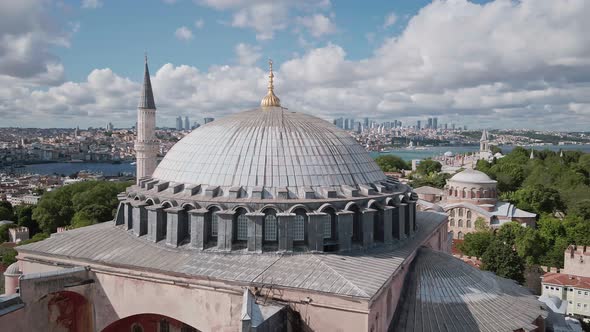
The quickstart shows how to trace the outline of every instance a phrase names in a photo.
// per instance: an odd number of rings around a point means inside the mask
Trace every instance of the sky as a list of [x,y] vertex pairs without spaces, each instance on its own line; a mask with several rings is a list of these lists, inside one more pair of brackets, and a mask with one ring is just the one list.
[[284,107],[314,115],[327,120],[342,117],[358,119],[368,117],[380,121],[400,120],[409,126],[434,115],[440,123],[454,123],[474,128],[524,128],[567,131],[588,131],[590,127],[590,18],[590,0],[509,0],[481,1],[453,0],[442,1],[406,0],[369,1],[345,0],[87,0],[78,1],[21,0],[0,2],[0,127],[96,127],[111,122],[118,128],[134,125],[143,76],[144,53],[148,57],[157,110],[157,126],[173,126],[178,115],[201,123],[204,117],[219,117],[257,107],[266,92],[269,57],[274,61],[275,91]]

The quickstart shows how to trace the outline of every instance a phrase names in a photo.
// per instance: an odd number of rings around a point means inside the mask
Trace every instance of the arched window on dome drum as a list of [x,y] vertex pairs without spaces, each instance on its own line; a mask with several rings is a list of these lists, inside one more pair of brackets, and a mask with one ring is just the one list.
[[470,192],[470,197],[468,198],[476,198],[476,191],[473,187]]
[[457,234],[457,238],[461,240],[463,240],[464,237],[462,232],[458,232]]
[[467,194],[465,187],[462,191],[462,198],[466,198]]
[[453,187],[451,187],[448,192],[448,195],[451,196],[453,195]]
[[220,210],[216,207],[211,207],[205,216],[205,220],[207,233],[207,238],[210,240],[215,240],[217,239],[218,229],[218,217],[216,213]]
[[458,209],[458,216],[461,217],[463,216],[463,209],[459,208],[461,209]]
[[454,219],[450,219],[450,226],[453,227],[455,226],[455,222]]
[[458,222],[458,227],[463,227],[463,220],[459,219]]
[[471,219],[472,215],[471,211],[469,209],[466,214],[467,219]]
[[236,225],[236,240],[239,241],[247,241],[248,239],[248,219],[246,216],[246,211],[242,209],[237,210]]
[[483,190],[480,188],[477,192],[477,198],[482,198],[483,196],[482,197]]
[[353,216],[353,227],[352,242],[355,243],[362,243],[363,239],[363,233],[361,216],[360,209],[355,205],[354,205],[349,209],[354,213]]
[[455,217],[455,209],[453,209],[450,211],[450,215],[451,217]]
[[471,228],[472,226],[471,220],[467,220],[466,222],[466,226],[467,228]]
[[270,212],[268,213],[267,213],[264,219],[264,241],[274,242],[277,241],[277,220],[276,216],[274,212]]
[[488,190],[484,190],[483,193],[483,198],[489,198],[489,192]]
[[306,228],[307,218],[306,211],[302,209],[298,209],[294,211],[296,215],[295,216],[293,221],[291,230],[292,230],[293,241],[298,242],[304,242],[306,238]]
[[170,323],[165,319],[161,319],[163,320],[160,320],[159,332],[170,332]]

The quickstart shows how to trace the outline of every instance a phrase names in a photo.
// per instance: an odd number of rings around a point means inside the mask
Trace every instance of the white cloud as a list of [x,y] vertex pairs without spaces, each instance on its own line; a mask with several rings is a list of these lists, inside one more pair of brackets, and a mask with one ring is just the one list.
[[70,36],[77,30],[78,26],[74,23],[69,30],[60,29],[45,13],[51,5],[41,0],[23,0],[21,1],[0,1],[0,76],[5,76],[21,79],[23,83],[46,84],[55,84],[63,80],[63,67],[59,58],[53,52],[54,47],[69,47]]
[[232,12],[231,26],[242,28],[247,28],[255,30],[257,40],[273,39],[275,32],[285,29],[291,22],[290,14],[297,12],[309,12],[315,10],[325,10],[331,6],[330,1],[326,0],[319,1],[315,0],[197,0],[196,2],[202,5],[221,11],[228,11]]
[[392,12],[386,16],[385,19],[383,26],[383,28],[387,28],[394,25],[397,21],[398,17],[397,16],[394,12]]
[[203,28],[205,23],[203,19],[201,18],[197,19],[194,23],[194,26],[198,29],[199,29]]
[[[590,8],[584,0],[525,0],[518,2],[498,1],[482,5],[460,0],[432,2],[411,19],[401,34],[388,38],[376,48],[371,56],[360,60],[351,60],[342,46],[331,43],[275,64],[275,89],[284,106],[329,119],[342,116],[359,118],[369,113],[372,118],[384,120],[398,119],[411,124],[417,119],[437,114],[440,122],[455,122],[474,127],[529,127],[571,130],[587,130],[590,111],[590,26]],[[9,124],[30,123],[32,118],[46,125],[61,125],[78,121],[100,126],[106,116],[119,125],[133,124],[142,75],[140,63],[132,81],[105,69],[92,71],[85,82],[67,82],[48,89],[40,88],[16,75],[0,74],[0,118],[10,120]],[[193,118],[208,116],[217,117],[256,106],[265,93],[266,69],[254,67],[261,56],[261,48],[248,44],[237,44],[235,50],[238,66],[213,66],[203,71],[191,66],[167,64],[157,70],[152,81],[157,104],[159,125],[172,125],[174,116],[188,109],[194,110]],[[43,67],[32,76],[40,80],[43,74],[51,77],[63,75],[63,66],[58,63],[49,67],[43,57]],[[22,46],[0,54],[0,71],[6,53],[16,60],[18,54],[31,54],[24,39]],[[236,1],[216,2],[220,6],[235,6]]]
[[102,1],[98,0],[82,0],[82,8],[90,9],[94,9],[102,7],[103,5]]
[[187,41],[193,38],[193,35],[191,30],[185,26],[180,26],[175,32],[175,37],[179,40],[183,41]]
[[297,18],[297,22],[307,29],[312,36],[316,37],[320,37],[324,35],[335,33],[337,30],[337,28],[330,18],[321,14],[316,14],[311,16],[299,17]]
[[245,65],[249,66],[254,64],[260,59],[261,55],[261,46],[254,46],[244,43],[240,43],[235,47],[235,51],[238,59],[238,64]]

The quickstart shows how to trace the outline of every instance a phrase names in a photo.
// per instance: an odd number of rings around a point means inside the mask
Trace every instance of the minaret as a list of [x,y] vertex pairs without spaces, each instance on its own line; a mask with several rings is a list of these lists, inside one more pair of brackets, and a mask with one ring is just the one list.
[[534,159],[534,149],[535,148],[531,149],[530,157],[528,158],[533,159]]
[[138,105],[137,132],[137,137],[135,145],[136,157],[136,175],[138,185],[140,180],[145,177],[150,177],[156,168],[156,159],[159,146],[155,138],[155,120],[156,108],[153,95],[150,78],[147,60],[147,54],[145,57],[145,64],[144,79],[141,97]]

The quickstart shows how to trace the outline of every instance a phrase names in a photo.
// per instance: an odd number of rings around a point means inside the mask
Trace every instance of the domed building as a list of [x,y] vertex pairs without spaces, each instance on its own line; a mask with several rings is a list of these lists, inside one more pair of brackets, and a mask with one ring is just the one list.
[[[396,328],[394,317],[414,259],[426,248],[451,259],[446,214],[435,210],[424,212],[416,210],[417,195],[407,186],[384,174],[369,155],[350,135],[321,119],[282,107],[274,92],[272,66],[267,94],[258,108],[228,116],[198,128],[177,143],[154,169],[153,157],[155,106],[146,64],[144,90],[138,111],[138,153],[143,158],[137,173],[145,175],[119,196],[120,204],[113,221],[54,234],[47,240],[18,247],[19,292],[0,302],[0,325],[8,331],[40,330],[155,332],[162,331],[383,331]],[[541,328],[545,310],[540,306],[524,315],[517,313],[506,323],[515,330],[535,325]],[[522,295],[528,302],[535,297]]]
[[475,219],[482,218],[488,227],[496,228],[507,222],[515,221],[520,223],[524,226],[534,227],[536,222],[536,214],[521,210],[517,208],[512,204],[508,202],[498,201],[497,182],[481,171],[471,169],[467,169],[456,174],[448,180],[444,190],[445,194],[443,200],[439,203],[449,215],[449,230],[453,232],[454,239],[463,239],[464,235],[475,231]]

